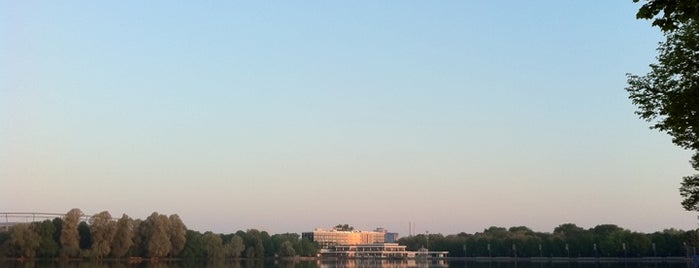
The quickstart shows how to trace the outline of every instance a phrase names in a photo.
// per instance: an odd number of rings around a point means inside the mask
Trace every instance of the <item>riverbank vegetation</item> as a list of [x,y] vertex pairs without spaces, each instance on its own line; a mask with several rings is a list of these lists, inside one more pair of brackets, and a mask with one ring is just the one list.
[[[154,212],[145,219],[133,219],[126,215],[116,218],[105,211],[86,218],[79,209],[71,209],[64,217],[38,222],[16,224],[7,231],[0,233],[0,257],[12,258],[117,259],[236,259],[240,258],[255,259],[278,257],[315,257],[319,251],[319,246],[295,233],[273,234],[254,229],[227,234],[189,230],[177,214],[165,215]],[[551,232],[536,232],[524,226],[507,228],[492,227],[473,234],[461,233],[453,235],[425,234],[401,238],[398,243],[407,246],[408,250],[417,250],[424,247],[437,251],[448,251],[450,257],[648,257],[684,257],[696,254],[699,243],[696,230],[686,231],[672,229],[651,233],[633,232],[611,224],[599,225],[588,230],[569,223],[560,225]],[[349,225],[344,225],[345,229],[350,229]]]
[[254,259],[277,256],[283,257],[306,256],[316,256],[319,247],[314,243],[300,238],[298,234],[291,233],[270,235],[266,232],[253,229],[229,234],[218,234],[211,232],[200,232],[188,229],[177,214],[165,215],[155,212],[145,219],[133,219],[125,214],[118,218],[113,218],[106,210],[86,218],[79,209],[72,209],[62,218],[37,222],[16,224],[6,232],[0,232],[0,257],[17,258],[39,258],[46,259],[57,258],[72,259],[77,258],[92,259],[115,258],[150,258],[154,259],[173,258],[203,259],[246,258]]
[[422,247],[427,247],[431,250],[442,251],[448,251],[450,257],[577,257],[684,257],[696,254],[696,250],[699,245],[697,238],[697,230],[685,231],[672,229],[651,233],[645,233],[633,232],[611,224],[599,225],[588,230],[569,223],[556,227],[552,233],[536,232],[525,226],[507,228],[499,227],[491,227],[475,234],[460,233],[455,235],[423,234],[399,239],[399,243],[407,246],[408,250],[416,250]]

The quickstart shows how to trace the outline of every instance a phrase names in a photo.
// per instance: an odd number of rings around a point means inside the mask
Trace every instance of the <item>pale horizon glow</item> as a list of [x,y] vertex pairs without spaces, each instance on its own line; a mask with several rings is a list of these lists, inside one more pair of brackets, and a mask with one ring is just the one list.
[[475,233],[491,226],[526,226],[545,233],[566,222],[586,228],[613,223],[633,231],[654,232],[668,228],[697,229],[697,214],[682,210],[678,189],[682,177],[695,173],[688,162],[691,153],[672,144],[670,136],[648,128],[650,124],[638,119],[624,89],[627,73],[646,74],[662,35],[647,22],[634,19],[638,5],[629,0],[600,3],[548,1],[523,2],[489,1],[475,2],[357,1],[346,3],[311,2],[187,3],[123,1],[119,3],[30,1],[0,1],[0,164],[0,211],[66,212],[76,207],[91,215],[107,209],[114,216],[147,217],[150,213],[179,214],[189,229],[227,233],[254,228],[276,233],[309,231],[345,223],[366,231],[381,227],[407,236],[409,222],[415,222],[417,233]]

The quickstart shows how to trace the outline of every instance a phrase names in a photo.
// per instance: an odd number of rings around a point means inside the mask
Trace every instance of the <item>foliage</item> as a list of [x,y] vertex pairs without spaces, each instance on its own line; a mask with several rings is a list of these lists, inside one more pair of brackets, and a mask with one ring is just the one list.
[[686,210],[693,211],[699,211],[699,175],[693,175],[689,176],[683,177],[683,181],[680,188],[680,193],[683,199],[682,205]]
[[186,242],[183,250],[181,254],[182,257],[188,259],[197,259],[206,258],[204,245],[203,236],[204,235],[199,232],[191,230],[186,230]]
[[662,257],[675,256],[686,256],[689,248],[699,245],[695,231],[680,231],[672,229],[648,234],[633,232],[611,224],[603,224],[587,230],[570,223],[557,226],[552,233],[535,232],[528,228],[522,226],[509,228],[491,227],[481,232],[473,234],[460,233],[456,235],[424,234],[399,239],[399,243],[407,246],[408,250],[416,250],[429,244],[429,250],[449,251],[449,257],[477,257],[481,256],[510,257],[516,255],[520,257],[631,257],[654,256]]
[[89,221],[90,225],[90,231],[92,238],[92,253],[98,258],[106,257],[111,251],[112,242],[114,239],[116,232],[116,222],[112,221],[112,218],[108,211],[104,211],[92,216]]
[[7,256],[11,256],[11,251],[9,243],[10,236],[10,232],[0,232],[0,257]]
[[307,239],[308,238],[303,238],[295,245],[295,249],[296,253],[300,256],[309,257],[315,256],[318,254],[320,246],[316,243]]
[[339,224],[334,227],[334,229],[338,231],[353,231],[354,229],[355,228],[347,224]]
[[133,225],[133,231],[134,233],[132,243],[133,241],[133,245],[128,250],[127,256],[133,256],[146,257],[145,245],[146,247],[146,240],[145,236],[148,235],[144,232],[146,232],[145,224],[143,224],[143,220],[139,219],[134,219],[132,223]]
[[80,209],[75,208],[72,209],[66,214],[62,223],[62,228],[60,238],[60,243],[63,257],[75,257],[79,255],[80,251],[80,238],[78,230],[78,226],[80,222],[80,218],[84,215]]
[[628,75],[628,85],[627,90],[633,103],[637,105],[639,109],[636,113],[643,119],[656,122],[652,127],[664,131],[673,136],[673,142],[679,146],[686,149],[699,150],[699,24],[687,24],[677,31],[666,34],[667,40],[661,44],[658,50],[657,64],[650,64],[651,72],[644,76]]
[[[263,258],[267,255],[265,249],[265,243],[271,238],[267,232],[254,229],[250,229],[245,232],[240,231],[235,234],[242,237],[245,242],[246,248],[245,253],[245,257],[249,259],[258,259]],[[270,256],[273,253],[269,252]]]
[[169,256],[176,256],[180,254],[184,248],[186,240],[186,230],[187,230],[185,225],[181,219],[178,214],[173,214],[169,216],[169,225],[170,229],[169,233],[172,246]]
[[[649,234],[633,232],[612,224],[605,224],[586,229],[570,223],[557,226],[551,233],[536,232],[525,226],[517,226],[509,228],[491,227],[474,234],[461,233],[453,235],[427,234],[401,238],[398,242],[413,250],[428,246],[430,250],[446,250],[453,257],[493,256],[544,257],[554,256],[589,257],[686,256],[691,248],[699,246],[696,231],[685,231],[670,229]],[[186,259],[207,259],[218,261],[228,258],[248,258],[252,260],[268,257],[318,256],[319,245],[294,233],[277,234],[270,236],[267,232],[254,229],[227,234],[203,233],[185,229],[184,242],[180,254],[172,255],[173,227],[173,216],[165,216],[155,212],[145,220],[133,219],[124,214],[119,220],[109,218],[106,213],[100,213],[92,217],[89,222],[78,223],[78,229],[84,229],[81,234],[87,234],[92,247],[77,251],[74,257],[95,258],[108,255],[116,258],[129,257],[178,257]],[[30,257],[53,258],[66,253],[61,242],[67,240],[59,236],[65,233],[63,226],[72,227],[67,221],[79,221],[80,217],[71,218],[66,214],[66,222],[59,218],[28,224],[14,225],[9,232],[0,232],[0,257]],[[100,222],[107,219],[114,225],[114,235],[100,236]],[[102,241],[110,237],[110,252],[100,251]],[[169,251],[164,248],[155,249],[154,243],[164,243],[166,239],[170,245]]]
[[242,254],[245,250],[245,246],[243,238],[237,235],[234,235],[226,245],[226,249],[227,255],[228,257],[237,258],[235,259],[240,258]]
[[116,222],[115,233],[111,242],[111,255],[118,258],[123,257],[127,254],[130,247],[134,244],[133,241],[134,231],[133,220],[124,213],[121,218]]
[[203,236],[203,244],[204,248],[205,256],[210,259],[222,259],[225,253],[224,250],[223,241],[220,235],[210,232],[206,232]]
[[90,229],[90,227],[87,222],[83,221],[82,220],[78,226],[79,240],[79,246],[81,250],[80,255],[90,255],[88,251],[92,246],[92,237]]
[[285,241],[280,245],[279,249],[278,254],[280,257],[291,257],[296,256],[296,254],[295,250],[291,241]]
[[[686,23],[681,24],[677,30],[666,33],[666,41],[660,44],[658,49],[657,64],[650,64],[651,72],[643,76],[628,74],[628,85],[626,89],[629,93],[629,97],[638,108],[636,112],[641,118],[653,123],[652,128],[665,132],[673,137],[673,143],[683,148],[695,151],[691,163],[694,168],[699,170],[699,24],[691,20]],[[697,175],[684,177],[680,192],[683,198],[682,205],[686,210],[698,211],[699,195],[699,186],[697,182]]]
[[27,257],[31,258],[36,256],[37,250],[41,243],[42,238],[31,228],[30,224],[22,223],[23,224],[18,224],[13,227],[10,233],[9,246],[10,250],[14,256],[21,257]]
[[46,220],[41,222],[35,222],[31,224],[31,228],[41,237],[40,245],[37,251],[37,257],[50,258],[58,256],[60,248],[59,244],[54,238],[56,234],[60,235],[60,233],[57,229],[53,221],[49,220]]
[[[639,10],[636,15],[638,19],[654,19],[653,25],[659,27],[664,31],[672,31],[677,29],[680,25],[692,20],[699,20],[699,0],[646,0],[646,2]],[[662,16],[658,17],[661,11],[663,12]],[[635,2],[639,2],[641,0],[632,0]]]
[[[57,218],[29,224],[19,224],[11,227],[9,232],[0,232],[0,257],[28,257],[51,258],[61,257],[66,258],[101,258],[109,256],[118,258],[129,257],[178,257],[185,254],[181,252],[186,246],[189,235],[183,222],[177,215],[166,216],[155,212],[144,221],[139,219],[133,220],[124,213],[120,219],[113,219],[108,211],[104,211],[94,215],[86,222],[81,220],[85,215],[78,209],[72,209],[62,218]],[[196,257],[205,256],[201,254]]]
[[170,240],[169,225],[169,219],[167,216],[156,213],[158,212],[153,212],[143,223],[142,233],[145,239],[145,249],[148,257],[155,258],[166,257],[170,252],[172,248],[172,244]]

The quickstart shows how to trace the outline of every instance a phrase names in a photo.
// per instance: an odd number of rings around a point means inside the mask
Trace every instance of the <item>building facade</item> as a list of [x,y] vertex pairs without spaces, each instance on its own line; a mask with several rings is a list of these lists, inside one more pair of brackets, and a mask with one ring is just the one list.
[[437,258],[442,259],[446,257],[448,253],[447,251],[429,251],[423,247],[417,251],[407,251],[406,246],[395,243],[376,243],[374,244],[342,245],[336,245],[321,250],[320,253],[322,257],[336,258],[341,259],[345,258],[350,259],[402,259],[425,258]]
[[330,230],[316,229],[312,232],[303,232],[301,237],[317,243],[324,248],[337,245],[353,245],[364,244],[385,243],[385,232],[367,231],[348,231]]
[[405,258],[414,257],[416,253],[406,251],[406,246],[399,245],[395,243],[379,243],[375,244],[342,245],[338,245],[321,251],[321,256],[325,257],[348,258]]
[[395,243],[397,242],[399,238],[399,234],[397,233],[390,232],[386,232],[384,237],[385,237],[384,239],[386,243]]

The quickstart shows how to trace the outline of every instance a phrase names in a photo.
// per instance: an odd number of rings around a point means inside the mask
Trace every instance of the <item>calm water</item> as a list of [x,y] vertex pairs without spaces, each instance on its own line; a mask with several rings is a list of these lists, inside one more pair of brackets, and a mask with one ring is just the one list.
[[94,262],[56,262],[52,261],[20,262],[10,261],[0,262],[0,267],[15,268],[185,268],[190,267],[213,268],[697,268],[692,263],[652,263],[642,262],[608,263],[544,262],[540,263],[532,262],[477,262],[455,261],[423,261],[407,260],[399,261],[377,260],[345,260],[343,261],[301,261],[297,262],[275,261],[206,262],[167,262],[132,264],[121,262],[108,261],[100,263]]

